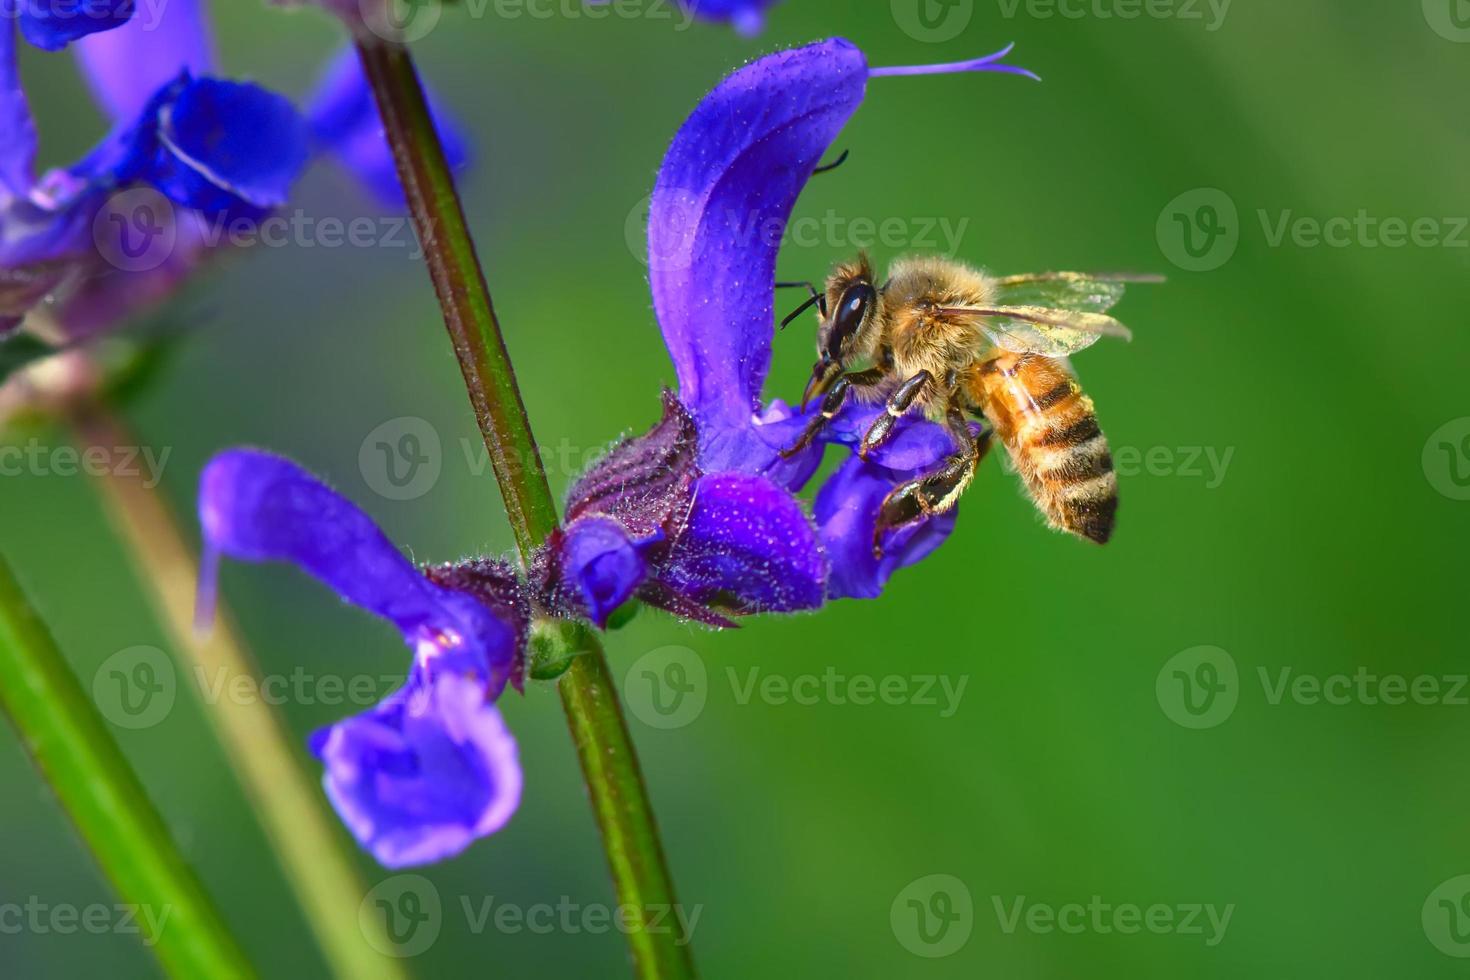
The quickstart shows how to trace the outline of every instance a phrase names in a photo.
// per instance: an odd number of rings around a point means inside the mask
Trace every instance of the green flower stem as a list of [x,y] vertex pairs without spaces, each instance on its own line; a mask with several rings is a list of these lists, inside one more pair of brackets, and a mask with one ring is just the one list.
[[[364,929],[382,929],[379,916],[357,916],[366,889],[353,864],[351,846],[278,712],[260,697],[198,699],[273,846],[273,851],[334,976],[347,980],[403,980],[408,976],[400,962],[376,951],[392,948],[385,935],[368,937]],[[98,486],[112,522],[189,677],[197,670],[223,691],[260,689],[259,673],[226,607],[220,602],[214,626],[206,636],[192,626],[198,567],[196,556],[161,490],[145,487],[141,477],[120,466],[105,466]],[[108,455],[139,442],[119,419],[99,407],[70,419],[81,450]]]
[[[558,527],[557,512],[462,207],[410,55],[401,45],[360,37],[357,50],[373,90],[439,302],[496,475],[523,561]],[[653,925],[676,900],[640,768],[597,635],[579,624],[563,623],[555,626],[568,650],[580,651],[557,684],[599,826],[620,904],[638,909],[647,928],[628,931],[636,975],[641,978],[688,978],[696,976],[688,944],[671,930]]]
[[30,753],[123,900],[150,909],[164,922],[153,948],[170,975],[190,980],[255,976],[240,947],[170,837],[166,827],[46,628],[20,589],[7,564],[0,557],[0,700]]

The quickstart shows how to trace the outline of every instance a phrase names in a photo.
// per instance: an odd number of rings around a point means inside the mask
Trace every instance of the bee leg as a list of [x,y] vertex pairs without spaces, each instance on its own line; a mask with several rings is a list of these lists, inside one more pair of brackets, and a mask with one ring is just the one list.
[[884,374],[879,368],[865,371],[840,376],[823,398],[819,412],[814,416],[797,442],[778,453],[782,459],[789,459],[810,446],[830,420],[840,412],[849,394],[854,387],[867,388],[879,382]]
[[875,558],[883,558],[883,540],[888,533],[930,516],[951,510],[972,479],[980,463],[989,452],[993,432],[987,427],[972,441],[962,415],[952,408],[948,417],[952,428],[958,423],[966,449],[946,459],[940,467],[925,475],[899,485],[885,499],[880,507],[875,529],[873,547]]
[[876,419],[865,435],[857,451],[859,456],[866,460],[870,452],[882,445],[889,438],[898,419],[911,407],[932,381],[932,375],[926,370],[921,370],[898,387],[887,400],[885,413]]

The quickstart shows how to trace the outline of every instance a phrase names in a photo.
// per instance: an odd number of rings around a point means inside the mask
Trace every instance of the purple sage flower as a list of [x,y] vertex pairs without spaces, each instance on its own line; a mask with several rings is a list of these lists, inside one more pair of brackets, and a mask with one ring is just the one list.
[[[681,7],[697,18],[713,22],[728,23],[744,36],[753,36],[761,32],[765,25],[766,10],[781,0],[678,0]],[[612,0],[583,0],[588,6],[605,6]]]
[[[893,533],[880,560],[872,551],[879,506],[890,491],[956,450],[943,427],[918,418],[901,419],[891,440],[863,460],[853,453],[816,494],[813,526],[794,495],[811,480],[827,442],[854,449],[881,406],[848,405],[825,431],[819,443],[787,460],[780,455],[807,427],[810,418],[779,400],[761,404],[774,331],[774,294],[778,245],[799,193],[864,97],[869,77],[963,71],[1032,74],[1002,62],[1010,47],[985,58],[949,65],[870,69],[862,52],[845,39],[833,39],[762,58],[730,75],[703,99],[676,135],[659,171],[649,210],[649,268],[655,311],[679,381],[678,401],[697,448],[685,481],[652,483],[667,445],[671,413],[647,436],[624,443],[572,491],[567,528],[543,563],[564,601],[602,625],[617,605],[633,596],[698,619],[689,609],[715,605],[734,612],[791,611],[818,607],[826,598],[877,597],[893,572],[934,552],[954,527],[954,511]],[[623,517],[604,491],[589,505],[585,485],[618,484],[637,509],[673,513],[678,526]]]
[[674,395],[665,392],[663,419],[646,435],[623,442],[578,481],[569,494],[566,529],[556,535],[534,564],[548,605],[560,613],[584,616],[604,628],[614,610],[631,598],[716,627],[733,625],[722,613],[788,612],[821,606],[827,567],[814,528],[796,499],[763,476],[732,470],[706,474],[697,463],[698,439],[694,419]]
[[[287,202],[292,185],[313,153],[333,154],[382,201],[401,204],[401,194],[386,189],[393,165],[369,91],[350,46],[337,55],[303,117],[287,98],[255,85],[212,77],[215,62],[208,24],[199,0],[169,0],[146,24],[141,17],[82,38],[71,47],[95,99],[112,122],[110,134],[79,162],[36,176],[36,132],[16,65],[16,29],[10,18],[0,24],[0,333],[13,328],[43,299],[49,299],[42,331],[52,339],[75,341],[106,331],[166,297],[223,242],[225,225],[238,218],[260,219]],[[464,163],[465,141],[442,113],[436,115],[454,164]],[[6,15],[12,13],[28,0],[0,0]],[[129,196],[129,188],[150,188],[162,197]]]
[[198,605],[201,621],[212,619],[219,558],[291,562],[333,589],[344,600],[393,623],[414,655],[405,686],[366,712],[347,718],[312,736],[311,747],[325,765],[324,788],[344,822],[383,865],[394,868],[444,859],[503,826],[517,807],[522,781],[514,743],[493,704],[508,683],[522,684],[528,609],[513,571],[493,561],[421,570],[408,561],[360,509],[292,462],[264,452],[242,449],[223,452],[210,460],[201,477],[198,508],[206,546]]
[[55,0],[7,0],[6,18],[18,20],[20,32],[29,43],[44,50],[56,51],[85,36],[113,29],[127,23],[134,13],[134,0],[76,0],[72,3]]

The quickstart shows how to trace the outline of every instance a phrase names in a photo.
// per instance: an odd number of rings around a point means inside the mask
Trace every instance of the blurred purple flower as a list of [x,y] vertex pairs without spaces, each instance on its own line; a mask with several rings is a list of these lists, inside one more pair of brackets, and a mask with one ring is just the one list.
[[85,36],[114,29],[128,22],[134,12],[134,0],[8,0],[7,18],[14,17],[18,20],[20,32],[31,45],[50,51],[60,50],[68,44]]
[[[352,46],[346,45],[328,64],[308,100],[308,117],[316,151],[333,155],[369,191],[381,206],[397,210],[404,208],[404,198],[393,158],[372,93],[363,74],[360,60]],[[469,141],[458,123],[444,111],[431,89],[427,93],[433,119],[450,166],[456,172],[466,169],[471,160]]]
[[[781,0],[678,0],[680,6],[698,18],[714,22],[725,22],[730,24],[740,33],[747,36],[753,36],[761,32],[765,25],[765,14],[767,9],[777,4]],[[605,6],[612,0],[584,0],[588,5]]]
[[[1010,50],[956,65],[870,70],[861,51],[845,40],[833,39],[759,59],[729,76],[703,99],[675,137],[659,171],[649,213],[649,267],[655,311],[679,381],[679,396],[698,448],[688,481],[650,491],[646,474],[654,469],[668,422],[614,452],[612,474],[629,477],[624,493],[647,503],[660,493],[681,522],[678,529],[634,527],[608,505],[588,509],[574,487],[566,531],[545,563],[565,595],[574,597],[583,612],[602,625],[615,606],[633,595],[663,606],[718,603],[741,613],[815,608],[828,598],[877,596],[893,572],[928,555],[943,542],[955,523],[953,511],[891,534],[881,560],[872,553],[878,510],[887,492],[955,451],[943,428],[920,418],[904,418],[890,441],[863,460],[854,455],[839,467],[816,495],[814,530],[794,495],[814,476],[827,442],[855,448],[881,406],[846,407],[811,448],[787,460],[778,453],[796,442],[810,420],[779,400],[761,405],[774,331],[774,286],[778,246],[796,198],[864,97],[869,77],[954,71],[1030,72],[1000,63]],[[587,479],[609,483],[598,468]]]
[[492,562],[421,571],[408,561],[360,509],[292,462],[264,452],[240,449],[223,452],[210,460],[201,477],[198,507],[205,543],[198,609],[202,623],[213,617],[219,558],[291,562],[333,589],[344,600],[393,623],[414,655],[405,686],[365,713],[347,718],[314,735],[310,745],[325,765],[324,786],[344,822],[384,866],[397,867],[445,858],[504,825],[517,806],[522,782],[514,743],[493,704],[509,682],[521,684],[528,613],[513,572]]
[[[94,97],[113,122],[110,134],[78,163],[35,177],[36,132],[17,69],[14,25],[0,22],[0,332],[15,327],[42,298],[48,298],[47,331],[61,340],[77,340],[103,332],[167,296],[223,242],[225,223],[240,218],[258,219],[287,202],[290,188],[314,151],[335,154],[381,201],[394,202],[391,156],[367,86],[350,46],[336,57],[303,118],[287,99],[255,85],[210,78],[214,63],[207,20],[198,0],[169,0],[148,21],[139,16],[118,28],[82,38],[72,48]],[[441,114],[437,114],[454,162],[463,163],[465,141]],[[7,14],[24,0],[0,0]],[[150,188],[159,198],[129,188]]]
[[776,4],[780,0],[681,0],[682,4],[698,17],[712,21],[727,22],[743,35],[752,36],[761,32],[765,25],[766,10]]

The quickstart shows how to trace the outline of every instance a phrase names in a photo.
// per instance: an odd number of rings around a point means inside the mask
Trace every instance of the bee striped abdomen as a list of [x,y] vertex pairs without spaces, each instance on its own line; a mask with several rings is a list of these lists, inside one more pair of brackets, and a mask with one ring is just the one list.
[[1002,353],[979,366],[972,376],[973,395],[1006,447],[1036,504],[1052,526],[1100,543],[1108,542],[1113,530],[1118,501],[1116,477],[1108,444],[1099,426],[1092,401],[1060,363],[1042,356]]

